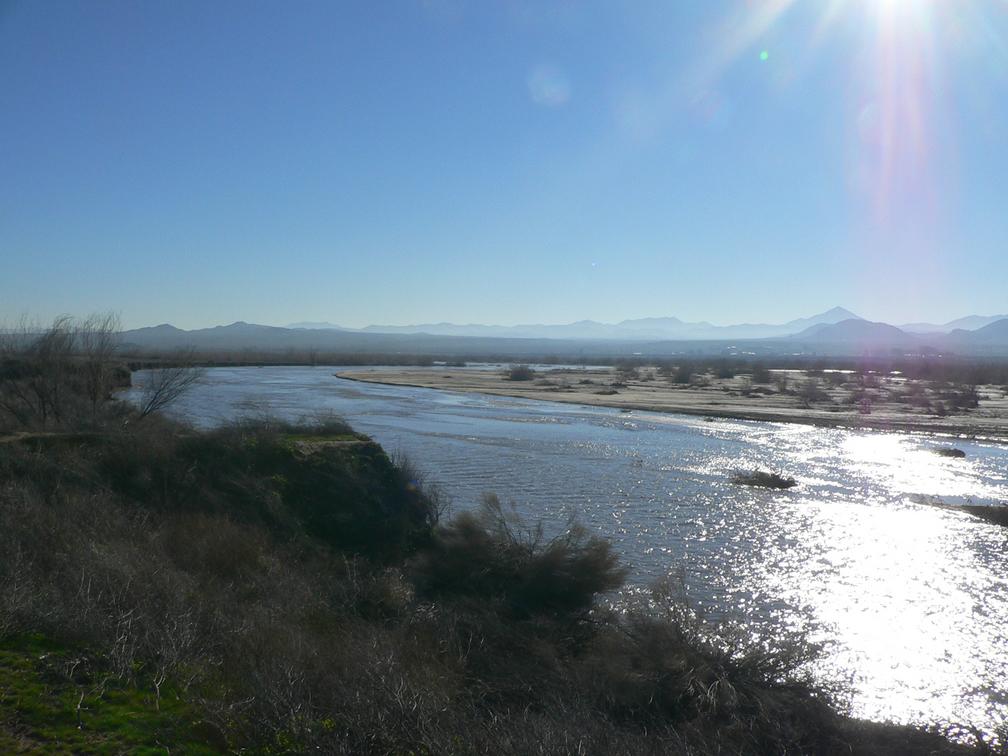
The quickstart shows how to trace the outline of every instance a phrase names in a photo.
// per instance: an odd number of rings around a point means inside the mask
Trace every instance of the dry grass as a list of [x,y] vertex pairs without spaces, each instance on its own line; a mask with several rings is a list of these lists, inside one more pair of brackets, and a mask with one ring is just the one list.
[[[837,714],[831,692],[814,684],[803,672],[814,649],[801,641],[753,640],[708,627],[662,591],[624,613],[606,609],[598,599],[621,584],[623,572],[608,544],[575,527],[555,540],[515,520],[492,498],[481,511],[438,525],[436,504],[417,488],[415,472],[395,467],[368,442],[304,447],[297,442],[326,435],[317,428],[253,424],[202,434],[164,423],[130,435],[32,438],[0,447],[0,636],[17,637],[30,633],[90,649],[116,679],[148,690],[152,697],[169,686],[234,748],[288,752],[365,753],[878,753],[879,738]],[[958,751],[941,738],[911,730],[886,729],[911,743],[906,753]],[[387,520],[384,529],[356,529],[348,518],[367,518],[372,510]]]
[[[169,689],[175,709],[201,719],[197,740],[213,748],[256,753],[447,754],[967,753],[971,750],[918,730],[852,722],[841,715],[834,695],[804,674],[815,649],[800,639],[761,638],[708,626],[662,589],[625,612],[607,608],[601,599],[620,586],[624,573],[609,544],[576,527],[554,540],[515,519],[492,498],[482,510],[441,523],[442,504],[409,463],[391,461],[378,446],[333,417],[295,426],[266,417],[201,434],[155,415],[138,424],[129,412],[102,405],[87,413],[86,432],[62,419],[56,430],[13,434],[0,448],[0,642],[39,637],[59,648],[81,649],[107,679],[157,708]],[[17,742],[27,726],[18,711],[0,711],[0,743]]]

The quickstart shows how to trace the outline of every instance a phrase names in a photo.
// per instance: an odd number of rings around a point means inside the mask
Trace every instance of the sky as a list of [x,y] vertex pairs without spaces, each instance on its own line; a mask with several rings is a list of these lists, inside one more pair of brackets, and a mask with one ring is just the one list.
[[0,1],[0,320],[116,310],[127,328],[168,322],[187,329],[243,320],[276,325],[308,320],[352,326],[438,322],[514,324],[668,316],[719,323],[784,321],[842,305],[867,318],[896,323],[1008,312],[1008,2],[1001,0],[697,0],[621,3],[568,0],[406,0],[317,2]]

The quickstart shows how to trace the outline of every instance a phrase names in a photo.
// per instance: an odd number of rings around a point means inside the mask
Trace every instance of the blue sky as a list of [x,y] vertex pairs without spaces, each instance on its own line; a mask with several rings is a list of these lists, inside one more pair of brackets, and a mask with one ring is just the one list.
[[243,320],[267,323],[322,319],[346,325],[443,321],[511,324],[671,315],[716,322],[783,321],[841,304],[873,319],[901,322],[1008,311],[1008,3],[998,0],[761,0],[619,3],[566,0],[334,2],[0,2],[0,319],[116,309],[128,327],[165,322],[191,328]]

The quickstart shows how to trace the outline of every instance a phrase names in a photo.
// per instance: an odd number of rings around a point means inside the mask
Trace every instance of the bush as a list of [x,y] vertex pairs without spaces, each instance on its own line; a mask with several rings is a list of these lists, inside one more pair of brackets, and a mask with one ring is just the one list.
[[694,375],[693,368],[688,365],[678,367],[671,377],[671,381],[675,384],[680,385],[688,385],[693,381]]
[[805,406],[809,406],[814,403],[829,401],[829,395],[819,387],[817,380],[809,378],[805,380],[798,391],[798,396]]
[[632,364],[622,364],[617,367],[617,372],[619,373],[621,380],[626,381],[639,379],[640,375],[639,367]]
[[720,379],[733,379],[736,375],[736,367],[725,359],[716,364],[714,371],[715,376]]
[[[385,561],[341,548],[343,536],[312,536],[309,521],[313,508],[292,499],[286,482],[319,483],[331,474],[329,503],[342,510],[340,491],[387,490],[376,502],[398,526],[401,490],[420,478],[404,464],[390,485],[385,465],[368,458],[366,443],[272,421],[201,435],[167,423],[130,435],[125,446],[101,436],[45,437],[0,446],[0,639],[41,635],[82,650],[75,663],[100,674],[99,689],[137,688],[132,708],[185,709],[187,723],[198,715],[215,751],[306,753],[696,753],[884,753],[893,749],[874,747],[886,735],[902,754],[943,752],[942,739],[913,730],[877,725],[866,734],[830,709],[828,692],[809,684],[804,672],[814,648],[797,640],[759,639],[707,625],[670,597],[654,596],[624,613],[600,605],[600,597],[620,585],[624,574],[608,544],[575,527],[553,539],[505,514],[496,499],[440,527],[406,556]],[[104,734],[88,708],[83,721],[100,743]],[[160,745],[186,749],[170,732]],[[39,703],[21,689],[22,708]],[[356,450],[364,451],[359,468],[350,463]],[[313,504],[323,505],[328,497],[313,491]],[[121,458],[106,471],[108,457]]]
[[430,548],[424,552],[413,571],[420,594],[432,597],[465,595],[499,602],[511,616],[523,618],[539,615],[558,617],[579,615],[591,608],[597,594],[614,590],[621,585],[625,575],[608,541],[590,535],[580,526],[572,526],[562,535],[552,539],[545,539],[541,524],[529,529],[516,515],[505,513],[496,496],[487,495],[479,511],[462,513],[447,525],[436,530]]
[[524,364],[512,365],[508,370],[506,374],[506,379],[512,381],[528,381],[533,379],[535,375],[535,371],[529,366]]

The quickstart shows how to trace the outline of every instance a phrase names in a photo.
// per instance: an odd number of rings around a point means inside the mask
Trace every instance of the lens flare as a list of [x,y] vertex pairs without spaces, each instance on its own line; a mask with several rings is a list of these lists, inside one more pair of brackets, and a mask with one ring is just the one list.
[[[847,128],[851,138],[850,185],[879,225],[906,226],[914,218],[939,218],[942,195],[950,189],[938,181],[939,169],[954,163],[954,108],[945,101],[946,69],[956,57],[984,53],[993,63],[992,73],[1003,77],[1008,69],[1008,48],[1003,31],[1008,3],[992,3],[987,0],[769,0],[748,0],[717,26],[711,51],[690,76],[694,91],[716,89],[719,76],[739,60],[751,54],[762,63],[770,62],[770,45],[788,45],[787,64],[791,68],[811,59],[824,43],[838,36],[849,37],[850,82],[847,88]],[[774,83],[784,86],[799,77],[782,69]]]

